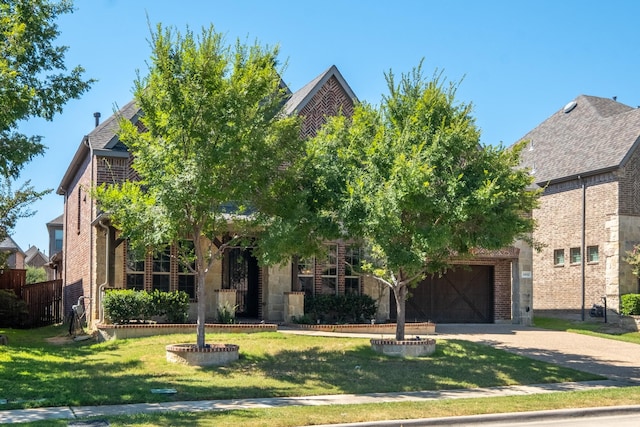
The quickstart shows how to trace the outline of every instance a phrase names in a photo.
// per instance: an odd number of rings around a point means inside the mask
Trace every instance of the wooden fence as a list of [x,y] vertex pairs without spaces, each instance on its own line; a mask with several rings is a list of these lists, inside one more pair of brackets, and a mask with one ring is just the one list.
[[50,281],[37,283],[26,285],[22,288],[22,299],[26,301],[29,309],[29,325],[32,327],[39,327],[63,322],[64,318],[63,314],[62,297],[62,279],[57,279]]
[[63,310],[62,285],[62,280],[60,279],[26,285],[26,270],[17,270],[0,270],[0,289],[11,290],[21,299],[27,303],[29,313],[29,317],[25,326],[32,327],[38,327],[63,322],[64,318]]
[[26,283],[26,270],[22,269],[0,269],[0,289],[9,290],[13,290],[16,296],[21,296],[21,289]]

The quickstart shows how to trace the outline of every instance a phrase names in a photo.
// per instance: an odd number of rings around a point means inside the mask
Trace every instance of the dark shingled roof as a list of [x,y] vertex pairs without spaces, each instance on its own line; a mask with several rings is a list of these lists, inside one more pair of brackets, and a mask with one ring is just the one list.
[[[135,123],[142,113],[140,109],[136,104],[134,99],[100,124],[84,137],[61,182],[57,191],[58,194],[64,194],[71,183],[79,167],[90,151],[88,145],[96,153],[105,156],[119,157],[126,154],[127,148],[117,137],[116,133],[119,128],[118,120],[121,116]],[[304,107],[331,77],[335,77],[341,84],[349,96],[356,102],[357,98],[334,64],[298,91],[292,94],[286,84],[281,81],[281,87],[290,95],[284,106],[284,112],[288,115],[295,114]]]
[[542,185],[552,181],[559,181],[581,175],[587,175],[614,169],[623,165],[627,157],[640,139],[640,109],[633,108],[611,99],[582,95],[575,99],[575,107],[566,113],[563,107],[519,140],[530,140],[529,146],[522,153],[522,165],[531,169],[537,183]]

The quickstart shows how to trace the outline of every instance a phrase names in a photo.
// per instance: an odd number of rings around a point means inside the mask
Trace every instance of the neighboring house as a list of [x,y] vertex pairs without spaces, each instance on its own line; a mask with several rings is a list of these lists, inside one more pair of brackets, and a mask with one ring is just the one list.
[[543,189],[540,206],[532,214],[538,224],[532,238],[544,246],[541,251],[522,250],[520,266],[529,283],[532,279],[533,307],[537,314],[584,313],[594,304],[602,304],[605,296],[608,308],[618,311],[620,295],[639,292],[638,279],[632,275],[630,266],[624,260],[626,252],[631,250],[640,240],[640,110],[609,99],[581,95],[556,112],[521,139],[529,142],[522,155],[522,165],[530,169],[538,186]]
[[[130,155],[115,133],[118,127],[117,118],[114,114],[84,137],[56,192],[64,196],[63,237],[63,274],[65,311],[82,296],[91,298],[90,320],[99,319],[99,296],[105,287],[142,289],[183,290],[195,301],[195,277],[176,264],[176,247],[169,248],[162,254],[137,260],[128,250],[126,241],[122,241],[105,216],[99,214],[89,192],[92,186],[107,182],[120,182],[134,177]],[[328,256],[324,259],[296,260],[289,266],[261,267],[249,250],[229,249],[206,277],[208,318],[216,316],[214,293],[235,289],[239,315],[250,318],[276,322],[286,320],[288,294],[351,293],[367,293],[379,302],[377,320],[384,321],[395,316],[388,287],[377,284],[373,279],[358,276],[353,269],[360,262],[360,248],[343,241],[328,242]],[[508,248],[502,251],[479,253],[468,268],[461,268],[441,279],[426,279],[413,293],[408,305],[407,321],[420,320],[475,322],[521,321],[520,296],[512,294],[519,290],[517,269],[518,249]],[[298,91],[291,94],[284,108],[286,114],[297,114],[304,118],[302,132],[304,137],[313,136],[328,116],[341,112],[350,117],[357,98],[336,67],[332,66]],[[134,102],[130,102],[116,114],[136,123],[141,115]]]
[[63,245],[64,227],[63,225],[64,215],[60,215],[46,224],[49,237],[49,252],[50,256],[48,266],[48,275],[49,280],[61,278],[62,265],[63,253],[62,255]]
[[31,246],[25,253],[25,266],[37,268],[43,268],[46,274],[47,280],[54,280],[56,277],[56,273],[52,266],[48,257],[35,246]]
[[13,269],[25,269],[25,257],[26,257],[25,253],[11,237],[8,237],[1,242],[0,243],[0,252],[9,254],[6,263],[8,268]]

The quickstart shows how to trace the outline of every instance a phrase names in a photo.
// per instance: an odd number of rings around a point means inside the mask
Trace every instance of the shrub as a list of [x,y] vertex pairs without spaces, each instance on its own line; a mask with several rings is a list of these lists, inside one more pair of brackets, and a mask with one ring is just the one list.
[[43,267],[37,267],[27,266],[26,271],[26,284],[30,284],[43,282],[47,281],[47,273]]
[[374,318],[377,310],[375,300],[367,295],[318,295],[305,297],[305,315],[311,318],[314,323],[318,321],[328,323],[368,323],[370,319]]
[[144,291],[138,291],[130,289],[119,289],[117,290],[111,290],[106,293],[103,301],[104,309],[106,314],[114,324],[118,324],[129,323],[135,320],[143,320],[148,316],[151,303],[150,295]]
[[155,289],[151,294],[151,304],[152,306],[151,315],[162,316],[166,316],[167,322],[170,323],[186,323],[188,319],[189,307],[189,296],[186,292],[180,291],[162,292]]
[[128,289],[109,290],[105,295],[103,303],[105,312],[112,322],[120,324],[135,321],[144,321],[155,316],[166,316],[168,323],[186,323],[188,318],[189,306],[189,298],[188,294],[182,291],[163,292],[158,290],[149,293],[145,291],[139,291]]
[[218,306],[217,312],[218,316],[218,322],[222,324],[231,324],[235,323],[235,315],[238,305],[232,306],[227,302],[223,304]]
[[621,314],[626,315],[640,315],[640,294],[626,294],[621,296],[621,306],[620,310]]
[[0,327],[9,327],[18,328],[27,326],[29,312],[28,311],[27,303],[16,296],[12,290],[0,290]]

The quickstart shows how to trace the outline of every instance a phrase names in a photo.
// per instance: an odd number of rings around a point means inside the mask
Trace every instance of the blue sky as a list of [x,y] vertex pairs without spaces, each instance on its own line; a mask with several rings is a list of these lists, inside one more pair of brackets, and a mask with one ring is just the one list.
[[410,71],[424,57],[424,71],[442,70],[449,81],[461,82],[457,95],[459,102],[473,102],[476,122],[481,129],[483,143],[510,145],[580,94],[607,97],[617,96],[618,101],[631,106],[640,106],[640,34],[638,30],[640,3],[634,0],[530,0],[451,0],[447,1],[417,0],[378,1],[374,0],[327,0],[311,2],[283,0],[75,0],[76,11],[57,20],[62,34],[57,43],[70,47],[66,57],[69,68],[80,63],[86,70],[86,76],[99,80],[82,99],[70,101],[63,112],[51,122],[31,120],[22,124],[21,129],[29,134],[41,134],[49,150],[23,169],[20,182],[29,179],[37,189],[53,188],[54,192],[31,207],[38,212],[33,217],[20,220],[12,236],[24,251],[33,245],[46,252],[48,248],[46,223],[63,213],[63,197],[54,193],[82,139],[94,126],[93,112],[101,112],[103,120],[132,98],[132,89],[137,70],[144,75],[150,54],[148,21],[154,27],[158,23],[184,31],[187,26],[196,32],[212,23],[232,44],[237,40],[280,46],[280,59],[288,64],[283,78],[294,92],[332,65],[336,65],[360,100],[377,105],[386,89],[384,73],[391,69],[396,74]]

